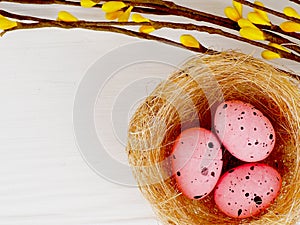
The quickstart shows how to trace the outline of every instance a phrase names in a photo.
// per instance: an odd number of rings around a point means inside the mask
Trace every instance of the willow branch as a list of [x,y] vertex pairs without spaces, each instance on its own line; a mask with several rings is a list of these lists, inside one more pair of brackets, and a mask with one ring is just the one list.
[[[198,53],[211,54],[215,54],[219,52],[207,48],[201,45],[200,44],[200,48],[192,48],[184,46],[177,42],[164,38],[148,34],[133,31],[118,27],[110,26],[112,25],[106,26],[106,25],[111,23],[120,25],[120,23],[116,22],[92,22],[88,24],[84,21],[71,22],[53,21],[47,22],[41,22],[32,24],[22,23],[18,23],[18,26],[5,31],[0,35],[4,35],[5,33],[17,30],[35,29],[40,28],[55,27],[65,29],[74,29],[79,28],[92,30],[97,31],[111,32],[116,33],[123,34],[128,36],[135,37],[142,39],[158,41],[166,44],[190,50]],[[269,46],[266,46],[262,45],[261,47],[271,50],[284,55],[287,53],[283,51]],[[133,22],[122,22],[121,24],[127,23],[129,25],[134,25],[149,24],[148,22],[138,23],[133,24]],[[296,78],[298,78],[297,75],[286,71],[282,71]],[[187,27],[190,29],[195,29],[192,27]],[[174,25],[170,25],[171,27]],[[159,24],[162,25],[164,24]]]
[[[211,21],[203,20],[199,11],[197,10],[190,9],[182,6],[179,6],[172,2],[169,2],[165,4],[167,5],[173,9],[176,9],[171,13],[178,16],[182,16],[198,21],[203,21],[215,24],[224,27],[238,31],[240,28],[237,22],[232,21],[229,19],[223,17],[219,17],[219,16],[212,19],[216,20],[218,20],[213,22]],[[260,28],[264,28],[265,30],[269,30],[289,36],[295,38],[300,39],[300,34],[299,34],[292,32],[286,32],[282,30],[279,26],[274,25],[270,26],[266,26],[256,25]]]
[[[266,32],[268,40],[274,43],[283,44],[290,44],[286,46],[298,52],[300,52],[300,48],[294,43],[289,40],[282,37],[269,32],[264,31]],[[40,22],[45,22],[49,23],[53,20],[44,19],[36,17],[30,16],[26,16],[12,13],[2,10],[0,10],[0,14],[7,17],[13,18],[19,20],[30,20]],[[249,44],[249,39],[242,38],[236,35],[233,35],[227,32],[221,31],[223,30],[207,27],[205,27],[206,32],[210,33],[217,34],[227,37],[236,39],[244,42],[248,42]],[[152,21],[152,25],[157,26],[156,28],[161,28],[158,26],[170,27],[168,28],[179,29],[183,29],[185,28],[185,24],[174,23],[168,22],[170,23],[161,23],[157,21]],[[101,22],[102,27],[103,26],[116,25],[136,25],[136,23],[132,22],[121,23],[107,22]],[[195,30],[199,29],[200,26],[189,24],[189,27],[193,27],[194,31]],[[94,22],[85,22],[91,25],[99,24],[99,22]],[[258,41],[251,43],[257,46]],[[54,1],[50,1],[53,2],[58,1],[56,0]],[[21,1],[25,1],[23,0],[18,0]],[[197,30],[200,31],[204,31],[202,30]],[[269,45],[264,45],[267,46]]]
[[118,27],[111,26],[112,24],[135,26],[149,24],[148,22],[138,23],[132,22],[91,22],[81,21],[73,22],[51,21],[46,22],[30,23],[20,23],[15,27],[4,31],[1,33],[1,37],[8,32],[19,30],[33,29],[44,28],[51,28],[74,29],[78,28],[91,30],[98,31],[103,31],[116,33],[123,34],[128,36],[135,37],[142,39],[152,40],[178,47],[194,51],[195,52],[207,54],[214,54],[218,52],[205,47],[201,45],[200,48],[193,48],[184,46],[180,43],[161,37],[156,36],[144,33],[142,33],[126,29]]
[[293,17],[288,16],[283,13],[276,11],[266,7],[257,5],[250,2],[246,0],[236,0],[234,1],[239,2],[243,4],[244,5],[250,6],[251,8],[255,8],[266,12],[274,15],[278,17],[284,18],[284,19],[296,22],[296,23],[300,23],[300,19]]
[[267,31],[263,30],[265,31],[263,31],[266,37],[266,41],[267,40],[273,43],[280,44],[280,45],[283,44],[288,48],[297,52],[298,53],[300,53],[300,46],[293,42],[288,39],[285,38],[274,33]]
[[[84,28],[88,26],[91,27],[95,27],[99,28],[109,26],[128,26],[147,25],[151,25],[158,29],[165,27],[169,28],[176,29],[196,30],[200,32],[206,32],[212,34],[216,34],[251,44],[255,46],[270,50],[278,53],[283,57],[296,61],[300,62],[300,60],[297,55],[283,51],[268,45],[258,42],[247,39],[224,31],[220,29],[204,26],[200,26],[192,24],[178,23],[167,22],[151,21],[151,23],[145,22],[146,23],[126,22],[97,22],[81,21],[69,23],[62,23],[64,22],[57,23],[57,21],[46,19],[42,19],[37,17],[20,15],[2,10],[0,10],[1,15],[20,20],[29,20],[36,21],[42,24],[46,27],[51,27],[52,24],[54,28],[57,27],[57,24],[64,24],[64,26],[60,26],[58,27],[70,29],[68,25],[72,24],[76,27]],[[297,52],[300,48],[295,44],[279,36],[277,37],[267,33],[267,37],[274,43],[282,44],[283,43],[287,44],[291,44],[292,48]],[[24,29],[25,26],[28,30],[28,26],[32,25],[32,28],[36,28],[36,24],[27,24],[26,27],[23,23],[19,23],[18,28]]]
[[[215,34],[223,36],[231,39],[238,40],[242,42],[245,42],[252,45],[275,52],[279,54],[284,58],[290,59],[295,61],[300,62],[300,56],[290,53],[271,46],[264,44],[260,42],[250,40],[234,34],[224,31],[220,29],[204,26],[200,26],[192,24],[174,23],[169,22],[165,22],[151,21],[152,26],[159,28],[166,27],[174,29],[197,30],[196,31],[209,33],[210,34]],[[274,43],[276,43],[276,41],[274,38]]]
[[[240,28],[237,23],[227,18],[218,16],[181,6],[178,5],[172,2],[159,0],[154,2],[155,1],[143,0],[125,0],[126,3],[134,7],[132,11],[142,13],[156,15],[171,15],[175,16],[184,17],[197,21],[201,21],[238,31]],[[79,2],[66,1],[60,0],[32,0],[34,1],[26,0],[0,0],[0,2],[10,2],[26,4],[43,4],[41,5],[50,4],[56,4],[76,6],[81,6]],[[282,31],[280,27],[275,25],[270,26],[266,26],[256,25],[260,28],[262,28],[265,30],[270,30],[275,32],[280,33],[293,38],[300,39],[300,34],[292,32],[286,32]],[[101,8],[103,4],[98,4],[93,8]],[[105,1],[110,1],[108,0],[102,0]]]
[[[284,58],[300,62],[300,57],[292,53],[289,53],[265,44],[258,42],[246,39],[242,37],[223,31],[219,29],[205,26],[200,26],[192,24],[173,23],[167,22],[161,22],[155,21],[139,23],[133,22],[89,22],[85,21],[69,22],[55,21],[43,19],[43,21],[36,23],[18,23],[17,27],[13,28],[10,30],[5,31],[2,35],[8,31],[24,29],[32,29],[46,27],[55,27],[67,29],[80,28],[98,31],[106,31],[125,34],[126,35],[146,39],[154,40],[179,47],[183,47],[183,45],[179,43],[163,38],[155,36],[121,28],[114,26],[130,26],[151,25],[158,29],[165,27],[175,29],[195,30],[201,32],[206,32],[212,34],[216,34],[224,36],[233,39],[241,41],[246,42],[255,46],[270,50],[279,54]],[[206,48],[202,46],[199,49],[195,48],[187,48],[197,52],[205,53],[210,52],[216,52]]]
[[[165,27],[173,29],[194,30],[201,32],[205,32],[219,35],[251,44],[277,53],[281,55],[281,57],[300,62],[300,57],[293,53],[289,53],[265,44],[247,39],[224,31],[220,29],[206,26],[200,26],[193,24],[189,24],[166,22],[152,21],[149,23],[121,22],[97,22],[81,21],[69,23],[61,22],[30,16],[20,15],[1,10],[0,11],[1,15],[19,20],[30,20],[38,23],[18,23],[18,26],[8,31],[20,29],[31,29],[45,27],[57,27],[67,29],[76,28],[80,28],[93,30],[108,31],[151,40],[157,40],[165,43],[182,47],[182,44],[167,39],[151,35],[120,28],[114,26],[123,26],[152,25],[157,29]],[[143,10],[151,10],[161,14],[181,16],[199,21],[203,21],[238,31],[240,29],[237,23],[226,18],[202,12],[178,5],[172,2],[160,0],[126,0],[127,3],[134,6],[144,6],[142,7],[133,7],[143,13]],[[268,40],[274,43],[283,44],[287,47],[299,53],[300,51],[300,47],[296,44],[289,40],[266,30],[276,28],[278,32],[278,27],[274,26],[263,26],[267,39]],[[8,0],[3,2],[10,2],[28,4],[58,4],[80,6],[80,2],[75,2],[59,0],[35,0],[31,1],[27,0],[18,0],[16,1]],[[192,49],[191,50],[199,52],[215,52],[202,46],[200,50]],[[240,2],[248,4],[248,2],[244,0],[236,0]],[[100,3],[97,7],[101,7]],[[257,5],[253,5],[258,9]],[[146,6],[148,8],[142,8]]]
[[255,26],[256,26],[262,30],[267,30],[281,34],[300,40],[300,33],[292,32],[286,32],[282,30],[279,26],[272,24],[271,26],[263,25],[256,24]]
[[[177,5],[171,2],[163,1],[157,0],[159,1],[137,0],[125,0],[125,2],[134,7],[139,6],[148,7],[146,8],[139,8],[137,9],[133,8],[133,11],[138,11],[140,12],[149,11],[149,9],[154,9],[151,11],[158,11],[159,15],[164,14],[168,15],[181,16],[198,21],[202,21],[221,26],[231,29],[239,29],[236,23],[227,18],[214,15],[196,10],[190,9],[189,8]],[[22,3],[23,4],[56,4],[67,5],[80,6],[79,2],[66,1],[58,0],[31,0],[33,1],[27,0],[0,0],[0,2]],[[100,7],[103,5],[99,4],[93,7]],[[109,1],[105,0],[103,1]]]

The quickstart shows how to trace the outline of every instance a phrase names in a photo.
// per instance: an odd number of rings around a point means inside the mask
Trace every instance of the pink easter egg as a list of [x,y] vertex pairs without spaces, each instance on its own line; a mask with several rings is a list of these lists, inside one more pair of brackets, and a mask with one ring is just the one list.
[[222,212],[231,217],[236,218],[246,218],[257,215],[268,207],[276,198],[279,194],[282,183],[282,179],[279,173],[273,168],[265,164],[259,163],[247,163],[226,172],[220,179],[217,184],[214,194],[214,199],[217,206]]
[[214,119],[215,131],[226,149],[234,156],[239,159],[246,162],[254,162],[262,160],[269,156],[275,145],[275,132],[270,120],[251,104],[236,100],[227,101],[219,105],[216,111]]
[[172,170],[175,176],[178,188],[184,195],[191,199],[201,199],[208,195],[214,188],[221,174],[223,162],[222,161],[222,154],[221,145],[216,136],[211,131],[201,128],[191,128],[182,132],[177,138],[174,144],[171,156],[172,162]]

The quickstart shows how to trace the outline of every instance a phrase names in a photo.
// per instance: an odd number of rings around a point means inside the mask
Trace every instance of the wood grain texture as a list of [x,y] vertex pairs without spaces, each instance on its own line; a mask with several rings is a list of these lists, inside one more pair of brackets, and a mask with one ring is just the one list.
[[[89,168],[81,156],[77,148],[73,128],[72,113],[74,98],[77,88],[90,65],[100,57],[121,45],[135,42],[136,39],[115,34],[91,32],[82,30],[66,31],[55,29],[45,29],[32,31],[20,31],[5,35],[0,41],[0,100],[1,104],[0,115],[0,225],[94,225],[157,225],[158,223],[149,205],[143,198],[137,188],[129,188],[111,183],[100,177]],[[232,2],[219,0],[210,1],[194,0],[180,3],[193,7],[216,12],[222,14],[223,8]],[[37,15],[55,16],[57,12],[56,6],[51,9],[26,7],[22,9],[17,5],[9,5],[0,3],[0,7],[5,7],[23,12],[31,12]],[[213,46],[219,49],[225,48],[218,37],[203,34],[200,38],[208,46]],[[224,44],[229,47],[240,49],[248,54],[258,50],[234,41],[228,41]],[[278,63],[300,72],[299,65],[291,64],[286,61],[278,61]],[[84,10],[79,12],[83,17],[88,18],[88,12]],[[170,36],[177,40],[178,33],[169,32]],[[159,33],[165,35],[166,30]]]

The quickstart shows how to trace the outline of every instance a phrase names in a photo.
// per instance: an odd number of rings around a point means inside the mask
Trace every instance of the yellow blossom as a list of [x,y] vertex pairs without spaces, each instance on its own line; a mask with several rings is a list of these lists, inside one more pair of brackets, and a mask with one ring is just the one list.
[[90,8],[98,4],[100,1],[86,0],[81,0],[80,3],[82,7],[86,8]]
[[[133,14],[132,16],[132,20],[137,23],[145,22],[149,22],[151,21],[147,18],[146,18],[139,14]],[[150,33],[156,30],[155,29],[153,26],[149,25],[144,25],[140,27],[139,31],[142,33]]]
[[144,25],[140,27],[139,31],[142,33],[150,33],[156,30],[155,29],[153,26],[149,25]]
[[300,32],[300,24],[292,21],[285,21],[287,22],[282,22],[284,23],[280,24],[280,27],[283,31],[288,32]]
[[107,13],[105,14],[105,18],[108,20],[114,20],[120,17],[124,12],[121,10],[120,11],[110,12],[112,13]]
[[129,20],[130,14],[133,8],[131,5],[129,8],[128,6],[128,9],[118,17],[118,21],[121,22],[127,22]]
[[0,16],[0,30],[6,30],[16,27],[18,25],[16,21],[13,21],[1,15]]
[[240,35],[245,38],[252,40],[265,40],[265,38],[264,34],[260,29],[251,27],[245,27],[240,30]]
[[79,20],[74,16],[68,12],[64,11],[60,11],[58,14],[57,20],[59,21],[70,22],[74,22]]
[[255,12],[251,12],[247,14],[249,15],[247,16],[249,20],[250,21],[255,24],[266,25],[270,26],[271,25],[270,21],[265,20],[259,13]]
[[233,7],[226,7],[224,11],[225,15],[230,19],[237,22],[238,20],[242,18],[242,4],[238,2],[233,1]]
[[137,23],[144,22],[150,22],[150,20],[146,18],[139,14],[136,14],[136,13],[132,15],[132,20]]
[[191,35],[187,34],[184,34],[186,35],[182,35],[180,38],[180,41],[184,46],[194,48],[198,48],[200,47],[200,43],[198,42],[196,38]]
[[242,19],[243,6],[240,2],[232,1],[232,3],[235,9],[236,9]]
[[118,1],[111,1],[104,3],[102,6],[102,10],[107,13],[115,12],[120,10],[124,8],[125,6],[126,8],[126,4],[124,2]]
[[296,10],[291,7],[285,7],[284,9],[284,13],[285,15],[299,19],[300,19],[300,15],[298,14]]
[[[250,21],[255,24],[266,25],[270,26],[271,25],[270,21],[266,12],[262,10],[254,9],[254,12],[249,12],[247,16],[249,20]],[[259,2],[260,1],[256,1],[253,3],[259,6],[264,6],[263,3]]]
[[[254,11],[258,13],[265,21],[270,22],[270,21],[266,12],[265,11],[254,8]],[[255,0],[254,4],[260,6],[264,7],[264,4],[262,2],[256,1]]]
[[[281,58],[281,55],[275,52],[268,50],[264,50],[261,54],[261,56],[265,59],[269,60],[279,58]],[[282,46],[278,44],[274,43],[269,43],[269,46],[271,46],[284,51],[289,52],[291,51],[288,50]]]
[[241,18],[243,19],[238,20],[238,24],[240,28],[249,27],[257,28],[258,29],[256,26],[247,19]]

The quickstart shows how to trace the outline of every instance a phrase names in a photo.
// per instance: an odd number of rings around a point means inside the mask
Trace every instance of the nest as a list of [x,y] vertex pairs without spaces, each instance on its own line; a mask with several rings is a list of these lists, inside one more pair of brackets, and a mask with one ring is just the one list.
[[[299,80],[279,70],[272,66],[250,56],[234,52],[224,52],[216,55],[208,56],[200,55],[192,58],[166,80],[159,84],[140,106],[135,113],[130,123],[128,137],[127,151],[130,164],[141,191],[145,197],[151,204],[159,219],[165,224],[173,225],[226,224],[255,224],[259,225],[290,224],[295,224],[299,221],[300,209],[300,96]],[[283,179],[283,184],[280,195],[268,209],[258,216],[245,219],[235,219],[227,216],[218,210],[214,202],[212,193],[201,201],[191,200],[180,193],[171,170],[169,157],[176,137],[185,129],[197,126],[212,129],[212,116],[217,105],[225,100],[241,100],[252,104],[271,120],[276,133],[276,143],[273,152],[263,162],[277,169]],[[241,163],[230,156],[225,154],[223,172]]]

